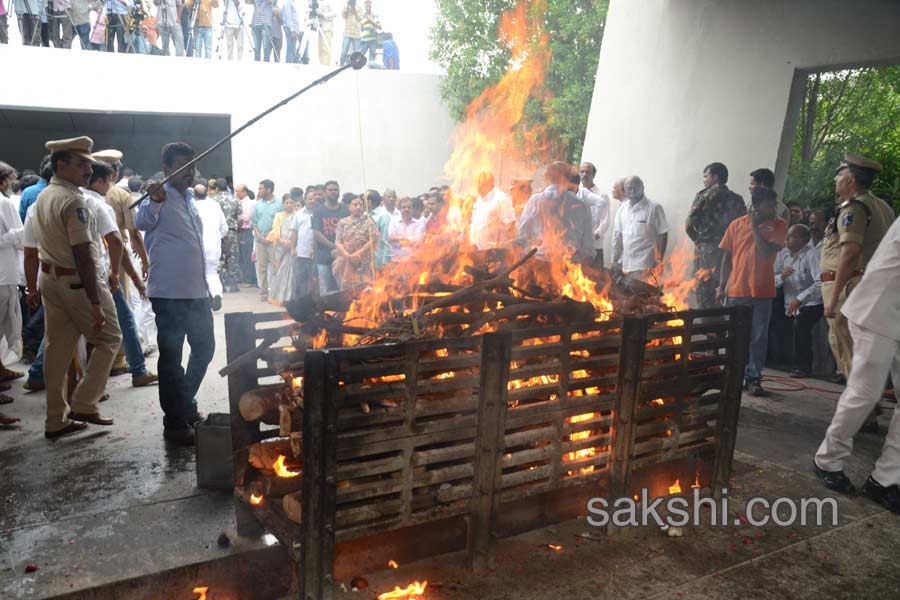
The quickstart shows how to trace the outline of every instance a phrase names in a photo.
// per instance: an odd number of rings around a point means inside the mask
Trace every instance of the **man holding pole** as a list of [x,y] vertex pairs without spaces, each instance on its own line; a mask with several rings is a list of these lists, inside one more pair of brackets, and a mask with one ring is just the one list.
[[[192,166],[184,169],[164,185],[155,183],[148,188],[149,198],[142,202],[135,218],[136,227],[144,231],[150,266],[147,292],[152,304],[158,330],[159,362],[159,397],[164,416],[164,439],[174,444],[189,446],[194,444],[193,425],[202,419],[197,410],[196,395],[214,354],[215,344],[212,314],[205,274],[205,260],[202,242],[202,228],[190,188],[195,172]],[[195,157],[193,148],[181,142],[166,144],[162,151],[163,172],[168,177],[190,163]],[[191,349],[186,370],[182,368],[182,355],[185,338]]]

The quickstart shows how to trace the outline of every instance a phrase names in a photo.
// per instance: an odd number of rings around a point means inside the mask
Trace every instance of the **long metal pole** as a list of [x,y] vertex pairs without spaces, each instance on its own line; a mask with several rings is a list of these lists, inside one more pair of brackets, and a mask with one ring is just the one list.
[[[368,62],[364,54],[357,52],[351,55],[348,63],[319,78],[297,92],[287,97],[250,120],[233,132],[224,137],[212,146],[178,169],[166,176],[162,183],[163,185],[194,165],[241,132],[272,112],[288,103],[315,86],[322,84],[349,68],[356,70],[360,69]],[[145,192],[140,198],[130,205],[130,209],[135,207],[149,197],[149,192]]]

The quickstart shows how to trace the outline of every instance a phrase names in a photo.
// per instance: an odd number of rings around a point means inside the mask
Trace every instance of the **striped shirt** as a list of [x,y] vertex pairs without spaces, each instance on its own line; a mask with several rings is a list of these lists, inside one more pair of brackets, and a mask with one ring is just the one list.
[[[785,310],[795,300],[799,300],[802,307],[818,305],[822,304],[819,258],[819,254],[811,243],[810,243],[793,255],[787,247],[781,249],[777,255],[774,265],[775,285],[783,288]],[[785,267],[793,269],[793,273],[785,279],[782,278],[782,272]]]
[[254,6],[254,10],[251,23],[252,26],[271,26],[273,22],[273,4],[272,0],[255,0]]
[[380,22],[377,16],[373,13],[363,14],[360,23],[360,38],[362,42],[369,42],[376,41],[377,37],[377,31],[380,27]]

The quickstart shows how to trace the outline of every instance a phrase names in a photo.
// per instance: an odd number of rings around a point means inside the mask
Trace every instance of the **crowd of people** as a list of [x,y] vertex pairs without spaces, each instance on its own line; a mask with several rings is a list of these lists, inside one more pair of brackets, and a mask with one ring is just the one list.
[[[390,32],[385,32],[370,0],[358,6],[356,0],[347,0],[338,12],[328,0],[0,0],[0,43],[9,43],[9,20],[17,23],[23,45],[71,49],[76,41],[83,50],[185,56],[203,58],[243,59],[245,43],[256,61],[331,65],[347,63],[350,53],[361,52],[367,55],[370,68],[400,69],[399,49]],[[334,33],[337,17],[343,25],[342,38],[336,39]]]
[[[257,287],[260,301],[278,304],[315,293],[322,295],[367,284],[382,269],[453,241],[450,234],[463,232],[477,250],[508,247],[537,248],[537,262],[559,260],[559,247],[565,248],[565,260],[604,267],[603,243],[607,229],[612,229],[611,269],[654,284],[664,264],[670,228],[662,205],[648,197],[640,176],[616,179],[608,195],[595,184],[596,167],[587,161],[575,169],[560,161],[548,165],[544,188],[533,193],[531,180],[516,180],[503,192],[490,172],[478,173],[464,212],[446,185],[409,197],[390,189],[343,193],[335,179],[277,194],[275,181],[263,178],[254,190],[229,178],[200,179],[189,165],[196,155],[189,145],[177,141],[162,148],[162,173],[147,181],[123,167],[121,151],[93,152],[90,137],[46,142],[49,153],[35,174],[0,162],[0,253],[4,254],[0,279],[0,359],[21,355],[32,361],[25,387],[47,391],[46,437],[53,439],[83,430],[87,424],[112,425],[98,410],[110,374],[130,372],[134,387],[158,383],[164,439],[177,444],[193,444],[192,426],[201,419],[196,396],[215,348],[212,312],[222,307],[222,295],[239,291],[241,285]],[[711,163],[702,170],[703,187],[693,199],[683,228],[694,245],[695,308],[748,305],[752,323],[744,386],[753,395],[767,394],[762,384],[770,329],[785,324],[792,333],[792,376],[810,376],[813,327],[825,317],[831,351],[846,385],[833,421],[816,456],[816,472],[827,486],[842,492],[853,488],[842,470],[856,432],[873,417],[889,374],[900,381],[900,227],[891,207],[869,191],[882,165],[849,153],[835,173],[836,206],[832,211],[779,202],[772,170],[760,167],[749,174],[749,203],[728,187],[729,171],[723,163]],[[871,496],[900,512],[900,425],[892,422],[882,457],[864,489]],[[158,376],[145,368],[144,357],[159,348]],[[6,382],[26,376],[0,364],[0,380]],[[73,365],[80,371],[77,386],[67,392],[66,377]],[[191,347],[186,369],[181,367],[184,341]],[[135,211],[128,207],[141,193],[147,196]],[[611,217],[611,198],[621,202]],[[158,180],[176,174],[165,186]]]

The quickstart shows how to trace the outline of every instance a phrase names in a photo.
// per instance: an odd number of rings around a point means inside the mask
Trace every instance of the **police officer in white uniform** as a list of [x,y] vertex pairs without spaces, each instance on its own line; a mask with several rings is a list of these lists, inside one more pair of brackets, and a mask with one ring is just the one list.
[[[862,279],[842,307],[842,313],[848,320],[853,346],[852,366],[846,387],[839,400],[835,414],[815,457],[815,471],[826,486],[839,492],[852,493],[855,487],[843,471],[844,462],[851,454],[853,438],[881,397],[889,372],[895,384],[895,396],[900,400],[896,385],[900,382],[900,218],[888,230],[868,264]],[[880,457],[862,489],[865,495],[900,515],[900,410],[895,410]]]

